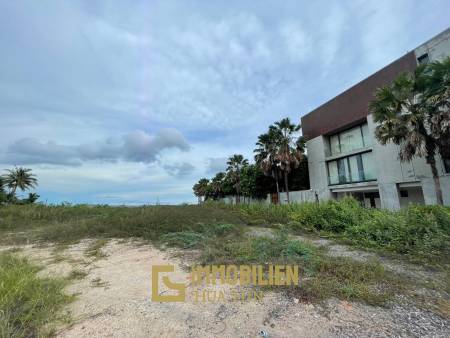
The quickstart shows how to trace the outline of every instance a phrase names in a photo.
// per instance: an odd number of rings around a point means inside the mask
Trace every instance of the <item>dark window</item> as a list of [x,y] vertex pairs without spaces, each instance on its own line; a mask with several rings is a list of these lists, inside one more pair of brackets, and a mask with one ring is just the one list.
[[400,197],[408,197],[408,191],[406,190],[400,190]]
[[450,173],[450,159],[448,158],[443,160],[444,164],[444,168],[446,173]]
[[428,53],[426,53],[417,58],[419,64],[428,64],[429,62],[429,57]]

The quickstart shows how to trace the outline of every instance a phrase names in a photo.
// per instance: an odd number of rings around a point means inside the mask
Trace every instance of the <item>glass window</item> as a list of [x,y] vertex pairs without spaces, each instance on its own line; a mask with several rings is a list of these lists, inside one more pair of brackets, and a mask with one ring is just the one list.
[[367,153],[359,154],[346,157],[336,160],[328,162],[329,184],[341,184],[366,181],[376,179],[375,171],[373,166],[372,153],[368,151]]
[[333,135],[329,137],[330,151],[331,155],[335,155],[352,151],[356,149],[360,149],[366,146],[371,146],[371,136],[370,138],[367,122],[365,124],[349,129],[338,134]]
[[340,138],[341,152],[343,153],[351,151],[355,149],[361,148],[365,145],[363,145],[363,140],[360,127],[359,126],[346,131],[345,131],[340,134]]
[[365,180],[369,180],[376,179],[376,177],[373,163],[372,152],[368,152],[366,153],[361,154],[363,167],[364,174],[364,178]]
[[363,181],[364,179],[364,174],[362,166],[361,156],[359,155],[355,155],[357,156],[352,156],[348,158],[349,160],[351,175],[351,181],[354,182]]
[[364,124],[361,126],[361,130],[363,137],[363,145],[364,147],[371,146],[371,138],[369,134],[368,124]]
[[338,170],[337,165],[337,161],[330,161],[332,162],[328,162],[329,184],[337,184],[339,183]]
[[330,147],[331,155],[335,155],[340,153],[339,137],[338,135],[334,135],[330,137]]

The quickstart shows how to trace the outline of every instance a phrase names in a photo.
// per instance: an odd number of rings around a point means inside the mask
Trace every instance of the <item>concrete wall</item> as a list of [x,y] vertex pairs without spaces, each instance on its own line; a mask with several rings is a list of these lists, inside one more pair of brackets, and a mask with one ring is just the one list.
[[405,207],[411,204],[424,204],[424,196],[422,191],[422,187],[417,187],[399,188],[400,191],[406,191],[408,195],[409,196],[405,197],[400,196],[400,205],[401,207]]
[[[262,203],[262,202],[266,203],[267,201],[264,199],[258,199],[250,197],[240,196],[240,203],[244,204],[245,203],[249,204],[252,203]],[[236,204],[237,198],[237,196],[228,195],[218,200],[226,204]]]
[[426,53],[428,53],[429,57],[431,61],[442,60],[450,55],[450,27],[448,29],[431,39],[415,49],[414,51],[416,58],[420,57]]
[[308,161],[308,165],[310,180],[310,184],[311,190],[316,192],[320,201],[330,199],[332,196],[330,190],[328,186],[328,176],[326,166],[325,155],[327,147],[326,138],[322,136],[319,136],[310,140],[306,142]]
[[[289,192],[289,195],[290,203],[297,203],[312,202],[316,201],[315,192],[312,190],[305,190],[301,191],[293,191]],[[285,192],[281,192],[280,195],[280,203],[283,204],[287,204],[287,195]]]

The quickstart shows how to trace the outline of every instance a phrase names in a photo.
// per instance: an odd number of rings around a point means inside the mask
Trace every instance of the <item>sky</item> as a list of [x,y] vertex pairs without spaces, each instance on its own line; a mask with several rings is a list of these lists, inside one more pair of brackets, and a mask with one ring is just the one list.
[[272,123],[285,117],[299,123],[302,116],[450,26],[450,2],[446,0],[415,1],[411,0],[367,1],[247,1],[243,0],[213,1],[168,0],[158,1],[70,1],[30,0],[18,1],[0,0],[0,171],[17,165],[31,168],[39,180],[37,190],[41,201],[49,203],[154,204],[195,203],[192,187],[201,177],[210,177],[226,167],[226,157],[238,152],[252,160],[255,140]]

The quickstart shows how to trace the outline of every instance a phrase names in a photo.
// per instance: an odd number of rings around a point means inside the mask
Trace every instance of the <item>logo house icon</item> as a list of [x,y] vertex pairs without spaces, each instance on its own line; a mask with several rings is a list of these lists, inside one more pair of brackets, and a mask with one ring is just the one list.
[[182,283],[175,283],[171,282],[168,276],[162,276],[162,283],[169,289],[178,291],[178,294],[174,295],[161,295],[159,292],[159,274],[161,273],[174,272],[174,265],[153,265],[152,268],[152,301],[161,302],[185,302],[186,285]]

